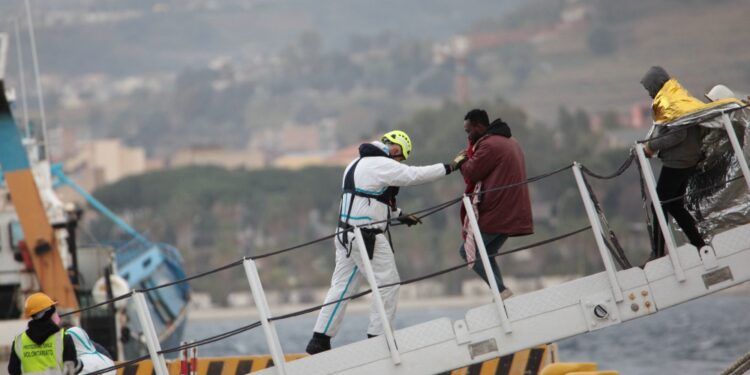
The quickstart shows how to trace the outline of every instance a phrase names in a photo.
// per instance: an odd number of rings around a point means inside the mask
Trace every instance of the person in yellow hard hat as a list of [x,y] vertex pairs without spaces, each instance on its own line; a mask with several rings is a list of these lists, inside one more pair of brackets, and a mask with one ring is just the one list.
[[[341,201],[335,245],[336,263],[330,288],[325,299],[327,304],[349,296],[355,293],[362,274],[362,262],[354,236],[350,229],[354,226],[360,226],[365,247],[370,257],[375,280],[378,285],[398,283],[400,280],[389,238],[385,235],[391,218],[409,226],[422,222],[416,216],[402,214],[395,201],[399,187],[416,185],[436,180],[456,170],[465,159],[466,155],[460,155],[448,164],[439,163],[426,166],[408,166],[401,163],[411,156],[412,142],[406,133],[400,130],[394,130],[383,135],[380,140],[360,145],[358,158],[351,162],[344,172]],[[320,311],[311,339],[306,348],[307,353],[314,354],[331,349],[330,340],[337,332],[347,305],[347,300],[323,307]],[[388,318],[391,322],[395,314],[399,285],[379,289]],[[367,332],[369,337],[383,334],[382,321],[373,303],[370,314],[370,322]]]
[[60,319],[55,309],[56,302],[44,293],[34,293],[26,299],[24,310],[26,316],[31,318],[28,324],[28,328],[14,339],[8,366],[8,374],[13,375],[27,374],[64,375],[73,375],[81,370],[73,340],[59,325]]

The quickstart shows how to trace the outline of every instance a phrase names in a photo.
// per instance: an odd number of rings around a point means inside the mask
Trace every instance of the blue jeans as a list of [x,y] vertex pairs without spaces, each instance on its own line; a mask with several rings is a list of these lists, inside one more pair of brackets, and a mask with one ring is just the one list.
[[[508,238],[508,235],[504,234],[482,233],[482,237],[489,257],[490,257],[489,261],[499,290],[501,292],[507,288],[504,286],[499,266],[495,258],[491,257],[497,253],[501,247]],[[473,265],[473,270],[489,285],[488,279],[479,254],[479,249],[477,249],[476,260]],[[462,258],[466,261],[466,254],[464,244],[462,244],[459,251]]]

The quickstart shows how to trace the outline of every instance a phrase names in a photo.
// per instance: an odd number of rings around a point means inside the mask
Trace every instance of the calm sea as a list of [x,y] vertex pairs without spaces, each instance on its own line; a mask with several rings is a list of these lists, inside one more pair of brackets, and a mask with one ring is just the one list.
[[[750,351],[750,296],[720,295],[700,299],[662,311],[652,316],[624,323],[620,325],[558,342],[562,361],[591,361],[599,363],[599,368],[617,370],[623,375],[674,374],[696,375],[717,374],[729,366],[740,356]],[[199,356],[261,354],[268,353],[262,331],[258,328],[216,343],[199,348]],[[317,315],[312,313],[278,322],[277,328],[284,351],[288,353],[303,353]],[[185,339],[198,339],[230,330],[252,322],[244,319],[218,320],[189,320],[185,335]],[[429,309],[422,311],[399,311],[395,323],[397,329],[441,317],[461,319],[466,311],[455,309]],[[338,336],[333,341],[334,347],[364,339],[367,322],[367,313],[350,313],[345,319]]]

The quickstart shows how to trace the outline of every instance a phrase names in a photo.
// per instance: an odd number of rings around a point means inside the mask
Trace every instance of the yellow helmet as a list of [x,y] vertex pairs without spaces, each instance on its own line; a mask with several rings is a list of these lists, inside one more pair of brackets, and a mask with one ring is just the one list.
[[25,316],[30,317],[48,308],[57,304],[57,302],[53,301],[49,296],[43,293],[39,292],[40,293],[35,293],[28,297],[25,302]]
[[400,146],[402,151],[403,156],[405,160],[407,159],[412,150],[412,144],[410,139],[408,135],[404,132],[400,130],[393,130],[383,135],[381,141],[386,142],[386,141]]

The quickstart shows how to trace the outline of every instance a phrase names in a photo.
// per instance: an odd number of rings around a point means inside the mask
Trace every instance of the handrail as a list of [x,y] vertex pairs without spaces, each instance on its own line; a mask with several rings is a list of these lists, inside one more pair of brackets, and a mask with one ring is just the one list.
[[[189,281],[241,265],[246,257],[219,267],[178,280],[144,289],[141,291],[149,292]],[[351,230],[340,230],[320,238],[300,244],[263,254],[247,257],[248,259],[257,260],[302,248],[317,243],[319,243]],[[523,182],[510,184],[483,190],[475,193],[468,194],[466,195],[481,194],[488,192],[496,191],[534,182],[571,168],[573,163],[546,173],[532,177]],[[593,172],[588,168],[581,164],[581,171],[593,177],[603,179],[610,179],[619,176],[632,165],[633,157],[631,154],[622,164],[614,174],[610,175],[600,175]],[[417,214],[424,213],[424,215],[418,216],[420,219],[431,215],[455,204],[461,201],[462,198],[456,198],[412,213]],[[59,316],[64,317],[89,310],[125,299],[132,295],[132,290],[131,292],[97,304],[61,314]],[[735,181],[743,177],[739,176],[710,187],[702,188],[701,191],[721,186],[724,184]],[[682,199],[688,194],[661,202],[663,204]],[[372,222],[371,224],[385,223],[387,220]],[[499,253],[496,256],[502,255],[506,253]],[[526,246],[520,250],[528,249]],[[466,263],[461,266],[470,265]],[[395,226],[401,224],[392,224]]]

